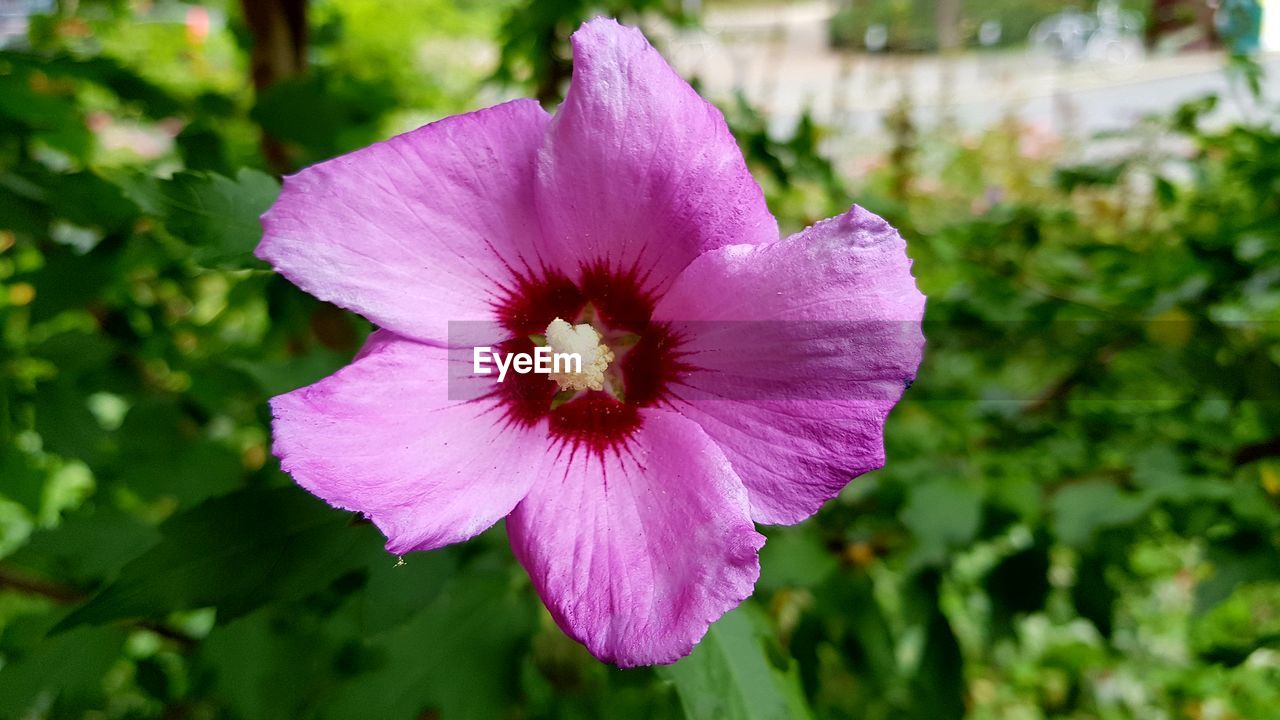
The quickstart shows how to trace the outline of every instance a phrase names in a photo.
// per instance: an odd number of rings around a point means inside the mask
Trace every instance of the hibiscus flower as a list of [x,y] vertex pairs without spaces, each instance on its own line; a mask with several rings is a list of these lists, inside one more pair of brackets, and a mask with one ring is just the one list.
[[[558,624],[599,658],[623,667],[672,662],[689,653],[713,622],[750,595],[759,573],[760,524],[792,524],[811,516],[855,476],[882,466],[885,417],[912,381],[921,358],[924,298],[915,286],[903,239],[885,221],[858,207],[784,239],[721,114],[676,74],[637,30],[597,18],[573,34],[573,75],[564,104],[551,117],[533,100],[520,100],[445,119],[286,177],[278,202],[263,216],[264,236],[256,254],[305,291],[362,315],[380,327],[352,363],[326,380],[272,399],[275,453],[298,484],[336,507],[362,512],[384,533],[391,553],[427,550],[469,539],[505,518],[512,549]],[[589,363],[580,373],[458,377],[456,327],[467,322],[496,329],[502,352],[530,352],[538,342],[586,350]]]

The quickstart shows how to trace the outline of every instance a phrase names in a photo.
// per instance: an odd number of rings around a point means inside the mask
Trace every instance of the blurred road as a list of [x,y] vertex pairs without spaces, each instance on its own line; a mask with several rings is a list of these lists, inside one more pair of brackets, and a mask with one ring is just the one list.
[[[962,129],[979,129],[1012,114],[1030,124],[1068,136],[1087,136],[1101,130],[1126,126],[1142,115],[1171,109],[1182,102],[1216,91],[1224,96],[1218,119],[1227,120],[1259,115],[1262,111],[1224,73],[1225,58],[1221,53],[1207,52],[1132,59],[1124,62],[1083,62],[1070,65],[1028,50],[969,52],[946,58],[939,55],[886,56],[832,51],[827,44],[827,22],[835,7],[825,0],[798,3],[708,9],[701,30],[666,32],[663,39],[666,51],[683,74],[700,79],[704,93],[723,100],[740,91],[768,113],[772,128],[784,133],[806,109],[838,135],[873,139],[883,134],[883,113],[906,95],[922,128],[934,127],[945,118]],[[1280,54],[1265,58],[1267,96],[1280,99]]]

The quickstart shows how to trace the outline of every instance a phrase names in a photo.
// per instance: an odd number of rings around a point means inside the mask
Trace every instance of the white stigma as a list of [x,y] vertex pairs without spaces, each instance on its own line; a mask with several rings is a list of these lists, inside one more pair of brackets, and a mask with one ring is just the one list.
[[560,385],[561,390],[579,391],[589,389],[598,391],[603,389],[605,371],[615,356],[608,347],[600,342],[601,337],[591,324],[572,325],[558,317],[547,326],[546,339],[552,354],[577,354],[581,359],[580,372],[567,372],[573,368],[569,365],[559,368],[565,372],[556,372],[554,365],[549,377]]

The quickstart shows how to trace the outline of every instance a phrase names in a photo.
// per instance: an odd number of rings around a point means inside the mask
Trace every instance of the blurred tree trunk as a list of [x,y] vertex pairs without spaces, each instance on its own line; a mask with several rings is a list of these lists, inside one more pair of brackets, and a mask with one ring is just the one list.
[[[244,18],[253,41],[251,56],[251,76],[258,96],[277,82],[300,75],[305,70],[307,38],[307,0],[241,0]],[[275,172],[282,173],[292,169],[285,145],[263,132],[262,149],[268,165]]]
[[944,53],[958,49],[962,43],[961,23],[962,19],[962,0],[937,0],[935,11],[936,37],[939,50]]
[[1199,29],[1201,37],[1188,47],[1200,49],[1219,46],[1214,19],[1214,7],[1203,0],[1153,0],[1151,13],[1147,31],[1147,43],[1153,47],[1160,37],[1174,33],[1193,25]]
[[[962,20],[962,0],[937,0],[935,7],[935,29],[938,51],[944,58],[958,53],[963,43]],[[955,66],[950,62],[943,62],[939,67],[941,92],[939,106],[941,110],[940,122],[945,131],[954,128],[953,95]]]

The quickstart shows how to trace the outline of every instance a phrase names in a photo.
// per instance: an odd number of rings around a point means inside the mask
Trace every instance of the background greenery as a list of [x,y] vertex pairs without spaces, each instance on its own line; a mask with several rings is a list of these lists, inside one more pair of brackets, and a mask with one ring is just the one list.
[[[32,48],[0,55],[0,718],[914,718],[1263,720],[1280,716],[1280,134],[1267,125],[1205,126],[1212,98],[1135,127],[1106,164],[1066,165],[1061,145],[1011,121],[973,138],[919,134],[902,111],[886,119],[895,148],[852,178],[821,156],[822,130],[807,122],[783,140],[764,133],[765,119],[743,103],[724,108],[785,229],[796,229],[859,200],[903,229],[928,306],[926,359],[918,381],[889,420],[889,467],[860,479],[810,522],[769,530],[757,595],[717,624],[691,657],[671,667],[622,672],[599,664],[553,625],[496,528],[470,543],[395,561],[374,529],[296,489],[270,456],[267,397],[319,379],[348,361],[370,327],[361,320],[303,294],[251,258],[259,214],[277,194],[276,172],[349,150],[406,126],[524,92],[553,102],[564,76],[564,36],[595,6],[576,0],[537,3],[317,0],[310,6],[309,72],[255,94],[248,79],[248,32],[235,5],[216,6],[207,34],[183,5],[82,1],[32,25]],[[634,19],[635,6],[679,18],[675,5],[610,1],[604,9]],[[264,128],[284,150],[275,168],[261,153]]]
[[[830,27],[831,40],[838,45],[856,48],[864,48],[867,30],[875,24],[885,28],[885,48],[894,51],[929,51],[938,49],[937,24],[937,7],[940,0],[842,0]],[[1000,35],[994,45],[1007,46],[1025,43],[1036,24],[1057,13],[1072,9],[1091,14],[1097,10],[1100,3],[1096,0],[983,0],[979,2],[950,1],[958,6],[958,39],[962,45],[979,45],[978,33],[981,23],[994,20],[1000,24]],[[1120,0],[1114,5],[1119,9],[1146,17],[1151,5],[1150,0]]]

